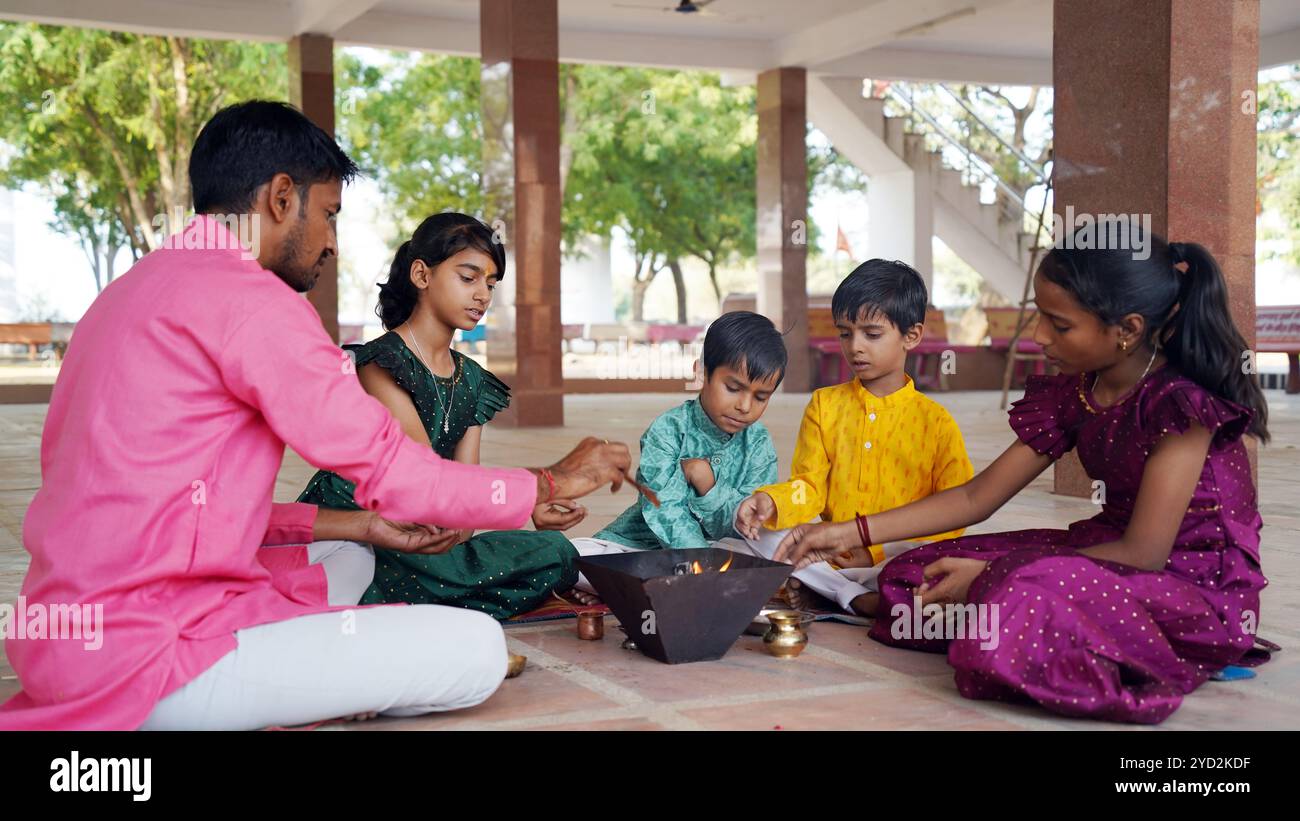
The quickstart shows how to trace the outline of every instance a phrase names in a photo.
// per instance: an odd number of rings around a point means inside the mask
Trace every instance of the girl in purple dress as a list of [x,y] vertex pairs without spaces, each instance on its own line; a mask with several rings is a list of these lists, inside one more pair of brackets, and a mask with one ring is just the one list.
[[919,547],[892,560],[880,573],[880,599],[871,637],[890,645],[947,653],[961,694],[971,698],[1033,701],[1061,714],[1156,724],[1174,712],[1183,697],[1224,666],[1260,664],[1268,655],[1254,649],[1261,589],[1267,584],[1260,567],[1260,519],[1244,435],[1267,441],[1266,402],[1249,365],[1250,349],[1232,322],[1220,267],[1202,246],[1150,237],[1150,257],[1136,260],[1132,251],[1060,248],[1048,252],[1034,278],[1039,319],[1033,336],[1060,375],[1030,377],[1024,396],[1009,411],[1017,441],[969,483],[858,522],[806,525],[792,530],[776,555],[796,563],[871,564],[863,543],[883,543],[981,523],[1067,451],[1076,448],[1102,512],[1063,530],[1040,529],[968,536]]

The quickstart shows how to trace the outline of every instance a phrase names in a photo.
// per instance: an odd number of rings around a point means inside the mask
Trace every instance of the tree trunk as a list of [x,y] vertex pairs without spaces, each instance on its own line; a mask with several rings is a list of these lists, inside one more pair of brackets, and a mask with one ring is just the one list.
[[720,286],[717,277],[716,265],[712,261],[708,261],[708,273],[718,306],[718,311],[721,312],[723,298],[720,290]]
[[120,246],[116,243],[110,240],[106,245],[105,262],[105,286],[113,281],[115,276],[115,258]]
[[644,304],[646,292],[650,284],[650,280],[642,281],[635,278],[632,287],[631,312],[632,312],[631,321],[636,322],[640,322],[644,321]]
[[668,261],[668,265],[672,273],[676,292],[677,312],[677,323],[684,325],[687,321],[686,288],[683,274],[679,260],[675,258]]
[[83,240],[83,248],[91,263],[97,294],[102,292],[104,284],[101,277],[101,258],[100,254],[101,242],[97,233],[92,226],[91,231],[91,237]]

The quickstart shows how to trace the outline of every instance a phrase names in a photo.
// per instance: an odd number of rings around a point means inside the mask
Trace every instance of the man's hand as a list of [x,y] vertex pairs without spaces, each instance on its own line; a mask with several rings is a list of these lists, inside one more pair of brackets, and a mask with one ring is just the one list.
[[395,522],[383,518],[371,511],[366,511],[365,529],[358,540],[369,543],[376,547],[396,550],[402,552],[425,554],[436,554],[445,552],[466,538],[465,531],[443,529],[435,526],[411,523]]
[[737,510],[735,525],[738,532],[747,539],[758,539],[762,525],[776,515],[777,511],[775,503],[771,496],[763,492],[757,492],[743,500]]
[[568,499],[557,499],[549,503],[543,503],[536,506],[532,515],[533,524],[538,531],[545,530],[564,531],[582,521],[587,514],[587,510],[576,502]]
[[698,496],[707,495],[715,485],[716,479],[709,460],[704,458],[689,458],[681,460],[680,464],[684,474]]
[[[585,495],[607,484],[611,485],[611,492],[618,492],[631,466],[630,452],[625,444],[587,437],[567,455],[549,468],[554,482],[554,498],[549,500],[574,499]],[[539,476],[539,500],[547,500],[551,489],[545,478]]]
[[922,605],[933,603],[943,604],[947,603],[966,604],[970,584],[987,567],[988,562],[976,559],[956,557],[944,557],[926,566],[923,570],[923,575],[926,580],[915,592],[921,596]]

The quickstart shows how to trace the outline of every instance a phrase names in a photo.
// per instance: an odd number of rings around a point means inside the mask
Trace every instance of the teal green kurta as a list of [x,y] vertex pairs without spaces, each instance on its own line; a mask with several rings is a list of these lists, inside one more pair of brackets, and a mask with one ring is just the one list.
[[[520,531],[482,532],[442,554],[427,555],[377,549],[375,580],[362,597],[360,604],[390,603],[441,604],[481,610],[501,620],[538,608],[552,590],[567,590],[577,581],[576,550],[564,535],[555,531]],[[364,345],[345,346],[353,353],[358,368],[371,362],[385,369],[402,389],[410,394],[435,451],[443,458],[453,459],[455,447],[470,427],[484,424],[510,403],[509,388],[470,358],[452,350],[455,372],[451,378],[435,377],[406,346],[399,334],[390,332]],[[330,508],[360,510],[353,498],[354,484],[332,472],[319,471],[297,500]],[[448,417],[448,431],[443,430],[444,406]]]
[[[662,506],[656,508],[642,496],[607,527],[596,533],[595,537],[642,549],[705,547],[719,539],[738,536],[732,525],[739,503],[759,487],[777,481],[777,455],[768,430],[758,422],[732,436],[716,426],[695,398],[656,417],[641,439],[640,461],[637,479],[655,491]],[[700,497],[688,482],[680,464],[683,459],[708,459],[715,477],[715,487]]]

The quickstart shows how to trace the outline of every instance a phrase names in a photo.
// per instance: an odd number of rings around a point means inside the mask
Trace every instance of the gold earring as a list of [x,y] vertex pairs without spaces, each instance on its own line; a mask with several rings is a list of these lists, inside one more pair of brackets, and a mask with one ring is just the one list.
[[1121,340],[1120,343],[1121,350],[1125,352],[1127,351],[1127,341],[1125,340]]

